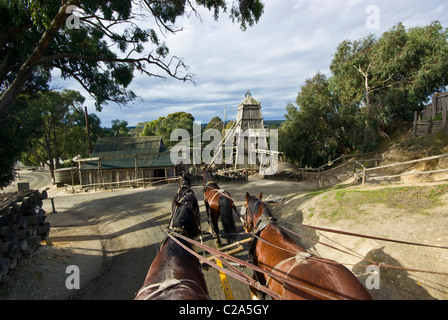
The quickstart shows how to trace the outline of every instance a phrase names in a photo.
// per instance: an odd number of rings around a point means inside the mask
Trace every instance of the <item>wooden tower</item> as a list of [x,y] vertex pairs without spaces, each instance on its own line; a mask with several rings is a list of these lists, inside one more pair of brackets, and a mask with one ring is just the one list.
[[254,99],[248,90],[243,101],[238,106],[238,111],[236,120],[234,144],[235,156],[235,169],[246,168],[257,168],[259,165],[259,161],[256,150],[267,148],[266,137],[266,133],[264,129],[263,119],[261,109],[261,103]]

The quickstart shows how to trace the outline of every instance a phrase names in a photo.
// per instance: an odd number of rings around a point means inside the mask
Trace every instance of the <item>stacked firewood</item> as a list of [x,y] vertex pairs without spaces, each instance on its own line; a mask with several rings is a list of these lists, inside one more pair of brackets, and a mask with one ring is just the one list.
[[10,270],[15,268],[19,259],[23,256],[34,252],[42,240],[48,240],[50,228],[50,223],[45,221],[46,217],[45,212],[42,208],[43,204],[43,200],[47,198],[47,193],[33,190],[29,190],[2,195],[0,195],[0,281]]

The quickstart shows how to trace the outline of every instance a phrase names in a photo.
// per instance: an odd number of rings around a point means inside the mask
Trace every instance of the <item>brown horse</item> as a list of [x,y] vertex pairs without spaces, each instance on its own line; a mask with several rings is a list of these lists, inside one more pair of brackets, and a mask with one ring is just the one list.
[[[249,249],[249,257],[252,263],[281,277],[286,278],[288,282],[256,272],[254,274],[254,279],[288,300],[311,299],[354,299],[365,300],[372,299],[367,290],[347,268],[332,260],[316,257],[295,243],[279,226],[266,203],[262,201],[262,192],[257,198],[246,193],[246,200],[245,227],[246,232],[251,232],[255,235]],[[258,291],[251,288],[253,299],[257,297]]]
[[[183,248],[172,239],[167,237],[162,243],[159,251],[151,265],[145,280],[143,286],[136,295],[135,300],[208,300],[210,299],[204,277],[199,260],[194,256]],[[170,225],[171,230],[191,238],[197,237],[200,233],[200,229],[196,218],[196,214],[193,202],[184,199],[181,203],[175,202],[176,207]],[[180,239],[178,240],[192,250],[192,246],[189,242]]]
[[221,241],[219,235],[218,219],[221,215],[221,220],[228,244],[235,242],[236,236],[231,234],[236,232],[236,228],[233,216],[233,212],[234,210],[238,216],[238,213],[231,197],[230,193],[219,188],[211,171],[205,170],[204,173],[204,201],[208,218],[208,222],[212,231],[216,236],[216,245],[221,247]]

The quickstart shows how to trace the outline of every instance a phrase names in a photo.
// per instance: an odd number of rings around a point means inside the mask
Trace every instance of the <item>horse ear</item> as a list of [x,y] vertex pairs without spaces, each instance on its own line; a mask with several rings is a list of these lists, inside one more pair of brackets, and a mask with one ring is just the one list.
[[262,200],[263,194],[263,192],[261,192],[258,197],[261,201]]
[[247,191],[246,193],[246,202],[249,202],[250,196],[250,195]]

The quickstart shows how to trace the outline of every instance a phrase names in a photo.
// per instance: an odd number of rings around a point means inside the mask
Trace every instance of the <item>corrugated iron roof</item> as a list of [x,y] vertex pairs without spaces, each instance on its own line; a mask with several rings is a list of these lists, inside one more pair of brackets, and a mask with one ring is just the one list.
[[[101,167],[103,170],[112,169],[120,169],[135,168],[135,156],[137,156],[138,168],[151,167],[171,167],[174,165],[171,161],[169,152],[165,146],[160,136],[152,136],[150,137],[110,137],[100,139],[95,146],[91,155],[92,158],[100,158]],[[98,161],[89,161],[81,163],[81,170],[94,170],[98,169]]]

